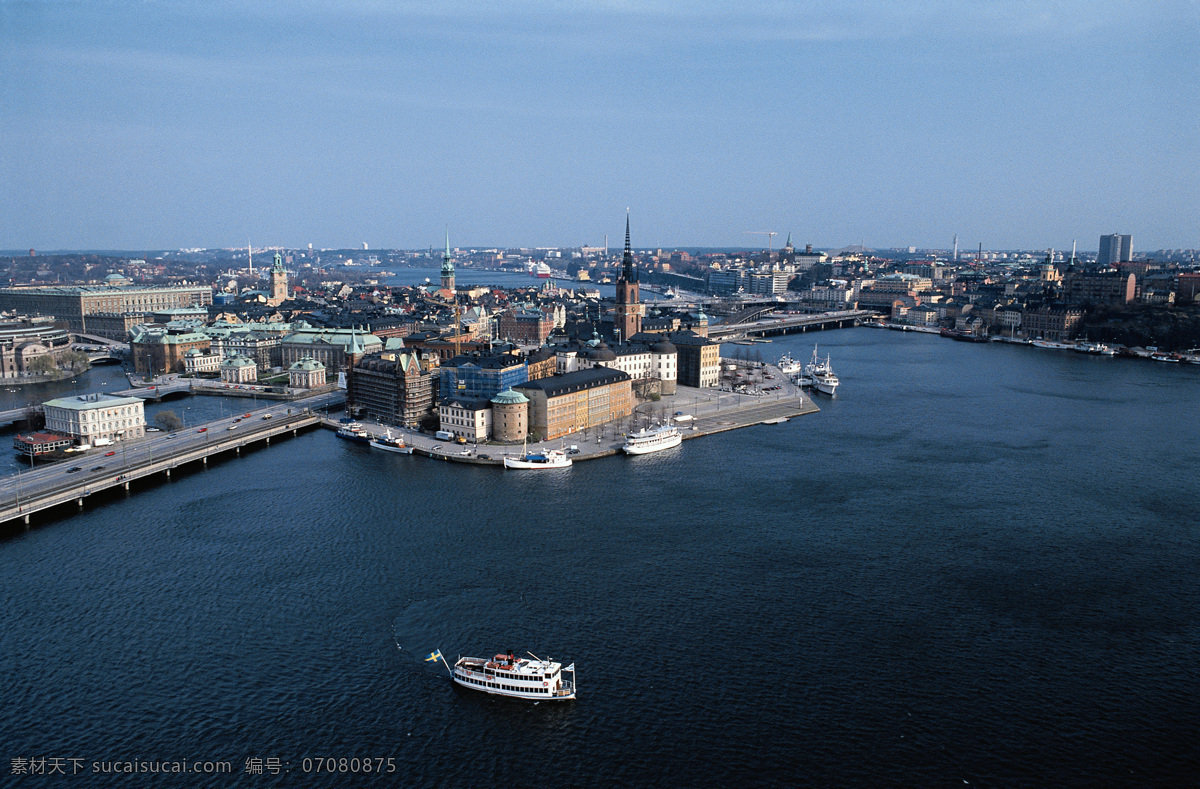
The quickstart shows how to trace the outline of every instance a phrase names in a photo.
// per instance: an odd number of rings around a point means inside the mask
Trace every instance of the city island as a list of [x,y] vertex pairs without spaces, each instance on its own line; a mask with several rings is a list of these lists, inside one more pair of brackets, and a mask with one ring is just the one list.
[[[91,495],[172,476],[171,471],[321,426],[352,442],[450,462],[520,469],[554,469],[623,452],[641,454],[678,446],[683,440],[818,412],[813,393],[832,395],[838,383],[829,360],[764,359],[762,345],[772,336],[862,325],[938,334],[955,340],[1011,342],[1045,348],[1200,364],[1199,274],[1194,251],[1160,251],[1157,259],[1133,258],[1129,236],[1104,236],[1096,258],[977,252],[967,257],[909,249],[886,257],[860,247],[827,252],[785,246],[756,253],[633,251],[627,217],[624,249],[618,257],[604,247],[534,250],[452,250],[447,233],[436,282],[388,284],[392,266],[431,267],[439,255],[429,252],[269,250],[270,264],[255,270],[254,249],[167,253],[156,259],[76,255],[11,257],[9,279],[27,282],[0,290],[3,378],[14,386],[67,379],[92,365],[122,364],[129,388],[28,402],[0,413],[0,421],[18,426],[13,449],[31,465],[2,483],[0,522],[30,522],[33,515],[82,506]],[[186,426],[173,411],[160,411],[148,425],[144,403],[207,395],[235,403],[221,419]],[[516,286],[459,283],[459,272],[484,281],[491,273],[518,279]]]

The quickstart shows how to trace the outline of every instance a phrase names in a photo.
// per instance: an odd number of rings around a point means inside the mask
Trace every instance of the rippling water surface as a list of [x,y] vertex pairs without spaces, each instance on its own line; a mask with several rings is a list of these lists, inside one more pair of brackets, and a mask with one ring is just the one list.
[[[230,760],[243,785],[611,786],[616,785],[1195,785],[1200,778],[1200,552],[1197,407],[1200,369],[859,329],[808,335],[758,347],[765,356],[829,352],[843,387],[818,415],[698,439],[661,455],[593,461],[558,474],[522,474],[377,453],[318,430],[9,537],[3,543],[0,725],[7,757]],[[578,663],[580,698],[570,705],[509,703],[451,686],[442,667],[421,660],[436,647],[450,657],[513,648]],[[393,756],[398,771],[381,778],[302,774],[303,758]],[[78,775],[72,785],[160,785],[162,777]],[[280,758],[292,768],[288,775],[241,776],[248,757]],[[233,784],[190,776],[178,785]]]

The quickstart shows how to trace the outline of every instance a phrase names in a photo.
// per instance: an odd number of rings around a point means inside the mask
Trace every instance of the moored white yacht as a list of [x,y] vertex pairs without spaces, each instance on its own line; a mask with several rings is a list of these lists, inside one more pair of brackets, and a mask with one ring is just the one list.
[[832,370],[828,356],[823,360],[819,358],[816,345],[814,350],[812,358],[805,368],[805,376],[808,380],[810,385],[818,391],[831,396],[835,395],[836,388],[839,384],[839,380]]
[[669,423],[668,424],[653,428],[648,428],[629,434],[622,450],[628,454],[647,454],[679,446],[682,441],[682,436],[677,427]]
[[572,466],[572,460],[562,450],[550,450],[542,452],[527,452],[519,457],[506,455],[503,459],[504,469],[557,469],[566,468]]
[[[573,663],[565,667],[549,658],[543,660],[529,653],[532,659],[518,658],[511,652],[504,654],[497,654],[492,659],[472,657],[460,657],[450,670],[453,681],[463,687],[505,697],[537,701],[566,701],[576,698],[575,668]],[[568,672],[572,675],[570,680],[565,679],[563,674]],[[433,653],[441,658],[440,651]]]

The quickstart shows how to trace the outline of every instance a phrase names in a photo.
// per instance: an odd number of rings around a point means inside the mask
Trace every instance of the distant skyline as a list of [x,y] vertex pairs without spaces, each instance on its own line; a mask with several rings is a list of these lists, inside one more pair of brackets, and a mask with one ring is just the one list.
[[797,245],[948,248],[957,233],[963,255],[980,243],[990,249],[1096,249],[1101,234],[1132,234],[1135,249],[1200,248],[1200,111],[1193,97],[1200,80],[1200,6],[1187,0],[1135,4],[1073,0],[1037,5],[1026,0],[791,2],[501,2],[480,9],[462,2],[261,2],[0,1],[0,249],[142,249],[245,246],[437,248],[448,225],[453,246],[595,246],[623,241],[625,208],[630,207],[634,246],[766,247],[751,231],[774,230]]

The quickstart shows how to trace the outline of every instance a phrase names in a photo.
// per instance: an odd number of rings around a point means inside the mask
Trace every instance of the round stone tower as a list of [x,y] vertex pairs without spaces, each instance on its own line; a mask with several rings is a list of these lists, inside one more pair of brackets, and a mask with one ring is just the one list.
[[519,443],[525,440],[528,430],[528,407],[529,399],[523,394],[508,387],[491,399],[493,415],[492,426],[493,440],[503,443]]

